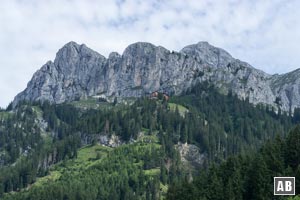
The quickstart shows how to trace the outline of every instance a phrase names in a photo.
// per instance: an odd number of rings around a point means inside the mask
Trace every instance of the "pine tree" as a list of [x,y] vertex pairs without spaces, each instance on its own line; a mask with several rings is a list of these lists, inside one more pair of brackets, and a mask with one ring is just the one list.
[[300,163],[300,125],[298,125],[291,131],[287,138],[286,145],[285,157],[287,165],[291,166],[294,169],[296,169]]

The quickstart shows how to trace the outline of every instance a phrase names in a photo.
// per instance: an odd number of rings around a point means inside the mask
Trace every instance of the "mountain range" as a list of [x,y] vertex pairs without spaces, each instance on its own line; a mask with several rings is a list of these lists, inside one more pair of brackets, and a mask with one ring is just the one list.
[[[273,199],[273,176],[294,177],[299,182],[300,129],[298,125],[289,133],[294,126],[300,123],[300,107],[298,70],[283,75],[271,75],[259,70],[244,62],[234,58],[226,51],[203,42],[184,47],[180,52],[170,51],[162,47],[142,42],[135,43],[127,47],[122,55],[114,52],[106,58],[86,46],[70,42],[59,50],[54,61],[49,61],[33,75],[25,90],[16,96],[12,104],[5,109],[0,109],[0,198],[7,200],[42,199],[131,199]],[[282,110],[288,112],[294,111],[293,115],[286,115]],[[296,192],[298,195],[300,186],[296,185]],[[137,98],[147,96],[151,98]]]
[[249,103],[258,104],[271,105],[277,110],[289,111],[293,112],[296,107],[300,107],[300,69],[281,75],[271,75],[253,67],[249,64],[234,58],[230,54],[224,50],[213,46],[206,42],[200,42],[196,44],[188,45],[178,52],[171,51],[163,47],[143,42],[139,42],[129,45],[124,51],[122,55],[116,52],[110,53],[108,58],[105,57],[83,44],[80,45],[74,42],[69,42],[59,50],[54,61],[49,61],[38,70],[27,85],[27,88],[16,96],[13,102],[14,107],[21,101],[43,101],[47,100],[51,103],[60,103],[83,99],[92,96],[110,99],[128,97],[137,97],[144,96],[156,91],[165,93],[171,95],[179,95],[187,91],[193,86],[201,82],[207,82],[213,84],[221,93],[226,94],[229,92],[236,94],[240,99],[249,99]]

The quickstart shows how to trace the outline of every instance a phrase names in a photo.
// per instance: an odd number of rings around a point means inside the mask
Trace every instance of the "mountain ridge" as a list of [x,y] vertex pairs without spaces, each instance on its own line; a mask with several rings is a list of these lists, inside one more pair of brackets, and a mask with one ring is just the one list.
[[47,100],[51,103],[62,103],[82,99],[100,94],[105,97],[137,97],[144,96],[155,91],[159,91],[167,93],[171,95],[179,95],[190,88],[197,83],[206,81],[216,86],[221,92],[227,94],[230,90],[241,99],[247,99],[254,104],[265,104],[284,111],[291,111],[300,106],[300,78],[297,78],[297,70],[281,75],[270,75],[260,70],[253,67],[249,64],[234,58],[226,51],[220,48],[212,46],[207,42],[201,42],[184,47],[179,52],[171,51],[163,47],[154,45],[146,42],[137,42],[128,46],[121,55],[116,52],[111,52],[107,58],[84,45],[80,45],[75,42],[69,42],[59,50],[53,62],[49,61],[39,70],[34,74],[26,89],[15,97],[13,103],[14,108],[21,100],[34,101],[43,101]]

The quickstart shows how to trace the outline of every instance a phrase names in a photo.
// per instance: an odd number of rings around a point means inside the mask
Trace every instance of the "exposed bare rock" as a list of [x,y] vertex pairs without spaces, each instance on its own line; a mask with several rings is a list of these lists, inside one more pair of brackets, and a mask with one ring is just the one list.
[[70,42],[58,51],[54,62],[50,61],[34,74],[32,79],[28,84],[26,89],[15,97],[13,104],[15,107],[21,100],[36,101],[48,101],[52,103],[59,103],[77,100],[78,99],[84,99],[90,96],[100,95],[106,97],[139,97],[155,91],[165,92],[171,95],[178,95],[197,83],[206,81],[213,84],[225,94],[231,91],[236,94],[240,99],[244,99],[248,98],[251,103],[256,104],[260,103],[274,106],[275,108],[280,107],[283,111],[288,111],[300,106],[300,90],[299,85],[300,81],[299,70],[294,71],[283,75],[270,75],[260,70],[254,68],[248,64],[232,57],[229,53],[222,49],[214,47],[206,42],[201,42],[185,47],[179,52],[170,51],[162,47],[148,43],[140,42],[129,45],[121,55],[113,51],[107,58],[90,49],[84,45],[79,45],[74,42]]
[[184,163],[182,164],[188,165],[194,167],[198,167],[203,165],[206,158],[205,154],[201,154],[200,151],[199,147],[196,146],[191,144],[183,143],[179,143],[176,145],[176,149],[178,150],[180,154],[181,160]]
[[110,135],[104,134],[86,134],[82,133],[81,136],[81,145],[83,146],[93,144],[91,143],[95,142],[104,146],[111,147],[117,147],[125,143],[126,142],[122,141],[120,137],[114,134]]

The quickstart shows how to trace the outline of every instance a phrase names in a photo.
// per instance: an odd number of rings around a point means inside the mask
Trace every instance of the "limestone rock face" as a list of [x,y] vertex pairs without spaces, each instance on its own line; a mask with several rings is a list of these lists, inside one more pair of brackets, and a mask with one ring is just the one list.
[[222,49],[212,46],[207,42],[199,42],[199,43],[187,46],[181,50],[181,53],[186,53],[184,54],[190,55],[200,62],[204,63],[213,67],[217,67],[217,68],[221,67],[225,67],[231,62],[234,60],[230,54]]
[[271,88],[275,97],[275,103],[280,106],[282,110],[287,111],[292,111],[296,108],[300,108],[300,69],[298,69],[291,72],[285,74],[272,76],[270,83]]
[[199,147],[196,146],[191,144],[183,143],[178,143],[175,147],[179,152],[181,159],[182,162],[191,166],[198,167],[203,165],[207,157],[205,154],[201,154],[200,151]]
[[50,61],[45,64],[41,69],[36,72],[24,91],[16,96],[13,104],[16,105],[21,100],[36,101],[40,100],[42,101],[47,100],[52,103],[60,103],[86,97],[94,94],[97,77],[101,72],[102,67],[106,61],[104,57],[88,48],[84,45],[79,45],[71,41],[58,51],[54,62]]
[[229,53],[222,49],[214,47],[206,42],[201,42],[185,47],[179,52],[170,51],[160,46],[156,46],[150,43],[140,42],[129,45],[121,55],[115,52],[110,53],[108,59],[83,45],[79,45],[74,42],[70,42],[58,51],[54,62],[50,61],[34,74],[26,89],[15,97],[13,104],[15,107],[21,100],[34,101],[48,101],[52,103],[59,103],[77,100],[86,98],[90,96],[100,95],[108,97],[138,97],[143,96],[155,91],[165,92],[171,95],[178,95],[191,87],[197,83],[206,81],[215,85],[222,93],[226,94],[230,91],[236,94],[239,98],[244,99],[248,98],[251,103],[256,104],[260,103],[274,106],[276,108],[280,108],[285,111],[291,111],[295,108],[300,106],[300,70],[281,75],[270,75],[260,70],[254,68],[248,64],[232,57]]

